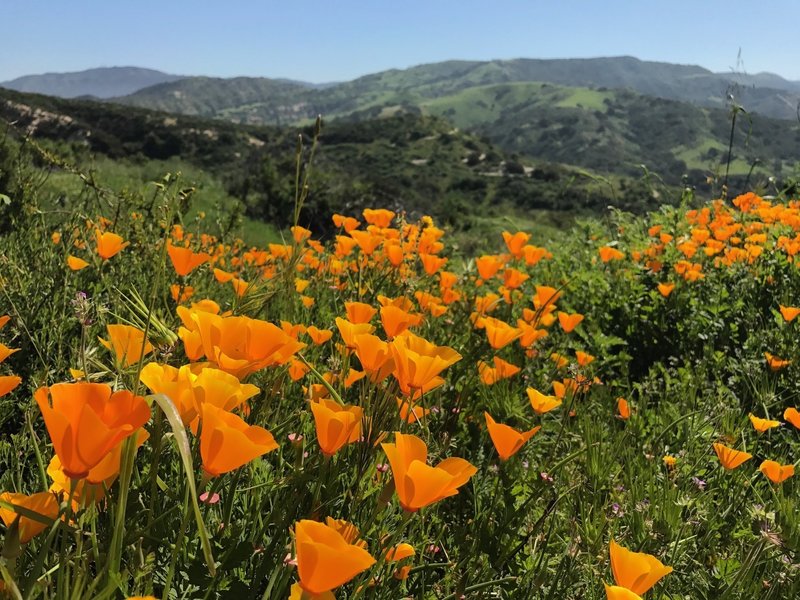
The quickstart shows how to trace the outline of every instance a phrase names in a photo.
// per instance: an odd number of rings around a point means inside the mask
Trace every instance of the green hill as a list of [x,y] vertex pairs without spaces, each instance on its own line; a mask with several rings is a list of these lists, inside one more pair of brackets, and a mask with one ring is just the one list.
[[[403,70],[392,69],[319,89],[275,89],[281,81],[253,78],[218,79],[196,78],[159,86],[152,90],[143,90],[119,101],[135,105],[165,110],[272,123],[285,116],[289,107],[313,117],[314,113],[333,114],[354,112],[383,102],[388,95],[407,96],[410,100],[447,96],[469,87],[522,82],[545,82],[571,87],[626,89],[647,95],[713,108],[726,108],[729,93],[750,112],[781,119],[795,119],[800,93],[800,82],[792,82],[772,74],[714,73],[701,67],[639,60],[630,56],[586,59],[527,59],[480,61],[451,61],[422,65]],[[258,87],[266,88],[260,97]],[[288,99],[281,94],[289,91]]]
[[[608,175],[638,176],[642,165],[675,186],[685,182],[700,188],[724,171],[731,125],[729,109],[706,108],[657,96],[692,88],[693,82],[718,76],[697,67],[651,63],[628,59],[597,59],[562,61],[500,61],[484,62],[452,61],[397,71],[387,71],[319,89],[273,80],[233,79],[188,79],[147,89],[120,101],[185,114],[200,114],[242,123],[307,124],[319,113],[330,119],[353,121],[374,119],[402,113],[439,116],[459,127],[483,137],[506,151],[550,162],[569,164]],[[800,152],[800,129],[797,123],[744,112],[739,114],[730,171],[744,181],[753,167],[753,176],[780,176],[794,171]],[[608,87],[575,87],[542,82],[548,78],[568,82],[607,83],[617,86],[639,87],[653,95]],[[711,84],[698,88],[711,99]],[[724,86],[714,98],[724,98]],[[528,81],[539,76],[543,81]]]
[[[562,165],[526,159],[503,151],[478,136],[457,129],[440,117],[401,113],[391,117],[351,122],[340,120],[324,126],[312,168],[311,193],[304,214],[305,223],[322,232],[330,228],[329,214],[338,211],[353,214],[368,206],[385,206],[417,216],[428,213],[456,229],[469,230],[506,215],[557,223],[576,214],[604,210],[610,203],[628,209],[644,209],[653,202],[649,189],[633,179],[602,181],[595,175]],[[313,128],[253,126],[199,117],[173,115],[112,104],[70,100],[0,90],[0,115],[21,138],[24,134],[81,169],[94,171],[100,181],[111,176],[118,187],[138,188],[168,170],[183,170],[200,189],[201,210],[221,204],[226,209],[236,206],[250,219],[283,227],[288,223],[294,198],[295,158],[298,130],[304,140],[307,160]],[[63,168],[51,170],[51,178],[63,178]]]

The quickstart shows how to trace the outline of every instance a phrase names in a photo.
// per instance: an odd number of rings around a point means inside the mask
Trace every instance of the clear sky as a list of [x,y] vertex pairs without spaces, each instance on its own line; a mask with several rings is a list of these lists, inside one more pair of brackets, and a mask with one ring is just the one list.
[[376,71],[450,59],[562,58],[629,55],[648,60],[700,65],[715,71],[728,71],[737,67],[748,73],[770,71],[800,81],[800,52],[796,30],[800,19],[800,0],[610,0],[390,0],[227,0],[0,0],[0,81],[27,74],[81,70],[99,66],[143,66],[183,75],[284,77],[314,82],[341,81]]

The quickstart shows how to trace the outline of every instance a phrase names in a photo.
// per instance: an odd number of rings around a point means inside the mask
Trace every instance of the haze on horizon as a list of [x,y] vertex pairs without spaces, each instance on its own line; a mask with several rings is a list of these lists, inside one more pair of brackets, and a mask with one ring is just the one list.
[[644,60],[698,65],[715,72],[771,72],[791,80],[800,80],[800,63],[791,47],[795,24],[800,21],[800,4],[792,0],[763,0],[756,15],[751,5],[723,0],[673,0],[670,4],[613,0],[600,4],[585,0],[554,2],[516,0],[440,2],[412,0],[397,5],[367,6],[355,0],[342,0],[336,3],[314,0],[304,3],[243,0],[225,8],[210,0],[163,2],[144,0],[129,5],[85,0],[78,9],[53,0],[34,3],[23,0],[8,0],[0,11],[6,23],[16,24],[4,31],[4,52],[0,54],[0,82],[31,74],[78,71],[101,66],[141,66],[179,75],[280,77],[318,83],[348,80],[379,71],[453,59],[476,60],[527,58],[581,58],[628,55]]

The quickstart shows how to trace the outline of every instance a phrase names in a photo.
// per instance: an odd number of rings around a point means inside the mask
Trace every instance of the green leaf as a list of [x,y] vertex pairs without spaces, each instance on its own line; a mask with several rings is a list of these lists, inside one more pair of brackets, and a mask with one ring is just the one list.
[[161,407],[169,422],[174,434],[174,439],[184,465],[195,517],[203,551],[209,571],[212,576],[217,572],[209,538],[200,510],[194,476],[190,444],[180,414],[170,398],[163,394],[156,394],[149,397]]

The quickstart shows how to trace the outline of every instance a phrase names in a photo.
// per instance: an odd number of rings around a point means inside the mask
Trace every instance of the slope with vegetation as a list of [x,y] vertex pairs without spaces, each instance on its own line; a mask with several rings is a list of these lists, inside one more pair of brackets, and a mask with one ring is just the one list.
[[[327,215],[332,211],[351,210],[380,203],[415,215],[432,214],[458,229],[469,230],[507,213],[550,211],[544,222],[559,223],[579,212],[603,210],[610,204],[641,210],[649,201],[651,190],[639,180],[601,180],[590,173],[554,163],[533,161],[505,153],[487,141],[455,129],[443,119],[403,113],[393,117],[353,122],[337,121],[324,126],[315,151],[311,192],[303,218],[322,233],[330,227]],[[0,116],[12,124],[17,137],[26,136],[80,169],[93,170],[98,180],[134,187],[155,178],[160,170],[179,170],[192,174],[200,189],[195,197],[204,212],[217,205],[235,209],[252,219],[283,228],[292,214],[296,169],[297,129],[239,125],[225,121],[167,114],[109,104],[64,100],[0,91]],[[301,129],[305,157],[311,150],[314,127]],[[62,167],[49,175],[55,193],[60,183]]]
[[[748,104],[740,111],[729,162],[731,111],[723,108],[702,108],[692,103],[698,99],[685,94],[698,81],[713,75],[699,68],[637,61],[633,59],[598,59],[591,61],[507,61],[479,62],[453,61],[398,71],[387,71],[319,89],[263,79],[191,79],[147,89],[117,101],[179,113],[197,114],[245,123],[307,123],[321,113],[328,119],[356,121],[404,113],[442,116],[459,127],[483,136],[504,150],[547,161],[570,164],[608,174],[638,175],[642,164],[672,185],[679,185],[686,174],[688,184],[704,190],[706,180],[721,177],[725,170],[740,178],[733,185],[741,190],[756,183],[749,174],[780,177],[795,170],[800,150],[800,127],[796,121],[775,119],[756,114]],[[696,94],[725,100],[724,86],[715,79],[718,90],[713,94],[709,83]],[[725,105],[717,100],[698,104]],[[754,88],[749,94],[763,93],[763,88]],[[630,87],[639,91],[612,88]]]

